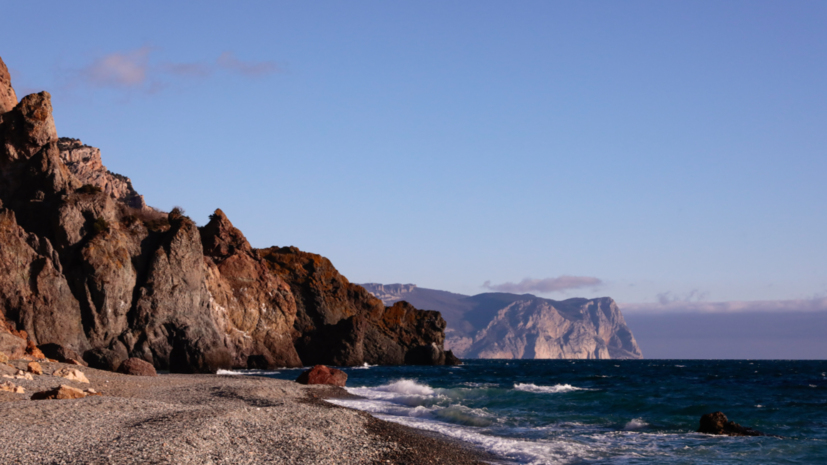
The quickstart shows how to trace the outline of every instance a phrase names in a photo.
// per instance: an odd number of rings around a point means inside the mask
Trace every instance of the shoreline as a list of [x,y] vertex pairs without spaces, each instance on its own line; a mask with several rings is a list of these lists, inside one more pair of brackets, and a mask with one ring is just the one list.
[[[24,395],[0,391],[0,440],[5,445],[0,452],[0,463],[15,463],[284,463],[449,464],[466,465],[502,462],[498,458],[461,441],[378,419],[368,413],[328,403],[324,399],[351,395],[343,389],[327,386],[304,386],[294,382],[263,377],[190,374],[163,374],[156,377],[137,377],[60,363],[42,362],[43,375],[34,375],[32,380],[4,379],[24,388]],[[29,400],[32,393],[56,387],[62,384],[82,389],[93,388],[103,395],[70,400]],[[50,375],[63,367],[75,368],[83,372],[91,383],[85,384]],[[26,361],[16,360],[8,364],[25,370]]]

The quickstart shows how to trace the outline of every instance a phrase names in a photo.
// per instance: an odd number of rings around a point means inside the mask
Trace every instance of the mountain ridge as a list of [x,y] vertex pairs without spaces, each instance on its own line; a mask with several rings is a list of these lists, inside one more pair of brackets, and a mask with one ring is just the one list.
[[405,300],[420,308],[440,310],[448,324],[446,331],[446,346],[461,358],[540,358],[637,359],[644,357],[617,304],[609,297],[595,299],[575,298],[558,301],[538,297],[531,294],[514,294],[498,292],[484,293],[471,296],[418,287],[412,284],[390,284],[364,283],[363,287],[381,298],[386,305]]

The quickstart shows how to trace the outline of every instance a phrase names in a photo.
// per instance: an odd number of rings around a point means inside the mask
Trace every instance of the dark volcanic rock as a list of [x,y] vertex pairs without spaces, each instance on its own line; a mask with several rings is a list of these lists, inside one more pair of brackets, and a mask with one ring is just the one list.
[[[360,286],[351,283],[339,273],[329,260],[322,256],[301,251],[294,247],[272,247],[258,251],[272,271],[289,284],[296,301],[297,312],[294,327],[297,334],[296,349],[304,364],[359,365],[363,364],[390,365],[409,363],[442,364],[445,360],[443,351],[445,322],[438,312],[417,310],[405,301],[386,308],[383,303]],[[434,345],[436,354],[429,352]]]
[[460,359],[454,355],[452,351],[448,350],[449,351],[445,351],[445,365],[449,365],[453,366],[462,365],[462,363]]
[[138,358],[129,358],[121,363],[117,371],[123,374],[138,376],[157,376],[156,371],[152,364]]
[[38,346],[38,347],[43,354],[48,358],[55,360],[62,363],[67,363],[71,360],[75,360],[79,361],[83,359],[76,351],[68,347],[53,343],[49,343]]
[[322,365],[316,365],[311,369],[303,371],[295,381],[301,384],[324,384],[344,387],[348,376],[343,371]]
[[89,351],[84,354],[84,359],[90,367],[97,369],[115,372],[128,357],[124,348],[122,353],[115,350],[103,348],[97,348]]
[[207,272],[198,230],[194,223],[186,217],[169,214],[170,229],[165,234],[160,247],[156,249],[149,261],[146,282],[139,287],[131,333],[125,338],[127,347],[132,347],[130,353],[146,360],[152,360],[154,365],[175,372],[214,372],[220,368],[227,368],[231,366],[230,354],[212,316],[211,299],[206,283]]
[[700,420],[700,426],[698,432],[702,433],[718,435],[737,436],[765,436],[765,434],[759,431],[739,425],[733,421],[729,421],[724,413],[720,411],[703,415]]

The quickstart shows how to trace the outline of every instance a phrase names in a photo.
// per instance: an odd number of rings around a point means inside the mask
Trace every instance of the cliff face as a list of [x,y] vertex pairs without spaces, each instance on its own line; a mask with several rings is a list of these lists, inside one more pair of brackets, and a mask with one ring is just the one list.
[[490,293],[468,296],[421,288],[411,285],[387,285],[365,284],[366,289],[385,297],[384,304],[392,304],[404,299],[421,308],[433,308],[442,312],[448,323],[445,346],[462,358],[538,359],[640,359],[642,354],[616,303],[609,298],[556,301],[527,294]]
[[0,63],[0,302],[0,320],[16,342],[22,336],[33,344],[55,343],[73,349],[91,360],[139,357],[160,368],[180,372],[212,372],[219,368],[293,366],[317,363],[344,365],[412,363],[444,363],[444,322],[437,312],[422,312],[404,304],[386,308],[382,302],[341,276],[327,259],[291,248],[255,250],[219,209],[202,229],[176,209],[168,214],[147,207],[128,178],[109,172],[103,165],[99,150],[74,139],[58,139],[48,92],[29,95],[18,103],[4,64]]

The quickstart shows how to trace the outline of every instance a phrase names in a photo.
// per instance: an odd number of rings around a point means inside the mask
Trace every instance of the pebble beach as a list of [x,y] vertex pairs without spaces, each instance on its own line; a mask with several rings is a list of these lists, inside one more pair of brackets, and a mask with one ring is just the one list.
[[[131,376],[79,366],[42,362],[43,374],[27,379],[2,379],[24,388],[24,393],[0,392],[0,442],[0,464],[129,464],[133,463],[220,464],[468,464],[493,463],[496,459],[459,442],[382,421],[365,413],[324,402],[324,398],[349,396],[344,389],[328,386],[305,386],[291,381],[248,376],[164,374],[154,377]],[[59,386],[65,385],[84,390],[93,389],[103,395],[67,400],[31,400],[31,394]],[[51,376],[55,371],[66,367],[78,369],[90,380],[88,384]],[[13,360],[10,365],[25,371],[27,362]]]

